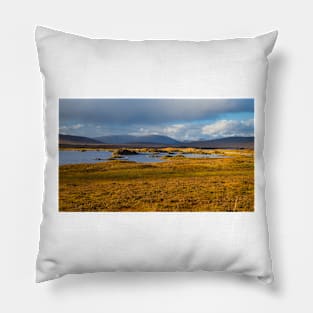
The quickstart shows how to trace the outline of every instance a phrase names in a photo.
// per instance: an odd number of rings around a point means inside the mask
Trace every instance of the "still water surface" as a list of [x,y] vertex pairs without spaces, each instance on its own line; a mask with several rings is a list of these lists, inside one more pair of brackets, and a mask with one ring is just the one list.
[[[112,157],[112,152],[108,151],[101,151],[89,150],[85,151],[69,150],[60,150],[59,153],[59,164],[62,165],[69,164],[92,163],[104,162]],[[175,153],[169,154],[165,152],[155,154],[147,152],[149,153],[140,153],[133,155],[127,155],[123,156],[120,160],[132,161],[139,163],[145,163],[149,162],[152,163],[163,162],[167,160],[161,157],[168,156],[174,156],[179,153]],[[216,154],[205,154],[183,153],[184,157],[191,158],[225,158],[225,156]]]

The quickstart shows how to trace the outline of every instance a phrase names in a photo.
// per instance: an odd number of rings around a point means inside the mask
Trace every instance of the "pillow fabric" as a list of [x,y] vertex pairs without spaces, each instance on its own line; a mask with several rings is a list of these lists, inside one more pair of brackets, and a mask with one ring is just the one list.
[[225,271],[257,277],[268,283],[272,281],[272,275],[265,207],[265,186],[263,152],[264,130],[264,111],[268,65],[268,59],[277,37],[276,31],[255,38],[197,42],[177,41],[138,41],[89,39],[37,26],[36,37],[40,68],[44,82],[45,132],[47,161],[45,173],[45,189],[36,281],[40,282],[57,278],[67,274],[107,271]]

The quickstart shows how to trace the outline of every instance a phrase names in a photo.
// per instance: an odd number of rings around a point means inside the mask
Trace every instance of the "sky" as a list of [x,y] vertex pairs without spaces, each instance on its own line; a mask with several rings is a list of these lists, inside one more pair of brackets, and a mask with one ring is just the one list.
[[234,136],[254,136],[254,99],[141,99],[59,99],[59,133],[64,134],[82,136],[93,138],[101,136],[114,135],[164,135],[180,141],[206,140]]

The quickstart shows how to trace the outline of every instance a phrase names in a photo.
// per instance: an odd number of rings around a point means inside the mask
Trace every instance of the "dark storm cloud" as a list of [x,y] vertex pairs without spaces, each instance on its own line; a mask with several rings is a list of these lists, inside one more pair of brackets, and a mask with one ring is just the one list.
[[59,108],[60,126],[67,125],[91,124],[120,125],[133,125],[137,124],[144,125],[156,125],[161,123],[201,121],[215,119],[224,114],[252,112],[254,111],[253,99],[60,99],[59,104]]

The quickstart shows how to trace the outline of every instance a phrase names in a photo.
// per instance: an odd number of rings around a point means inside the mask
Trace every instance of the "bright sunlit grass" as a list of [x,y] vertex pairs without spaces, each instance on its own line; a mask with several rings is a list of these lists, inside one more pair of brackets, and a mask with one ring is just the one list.
[[[253,150],[205,150],[200,153],[217,153],[230,157],[226,158],[203,158],[193,159],[172,157],[161,163],[138,163],[115,160],[93,164],[85,164],[63,165],[59,167],[59,211],[119,212],[130,211],[142,212],[151,211],[167,212],[206,211],[254,211],[254,155]],[[189,148],[184,149],[174,148],[164,148],[167,152],[180,150],[180,152],[199,153],[199,149]]]

